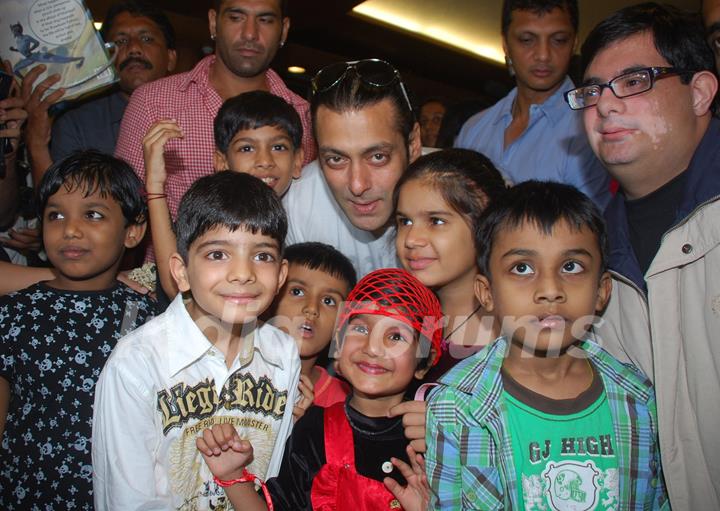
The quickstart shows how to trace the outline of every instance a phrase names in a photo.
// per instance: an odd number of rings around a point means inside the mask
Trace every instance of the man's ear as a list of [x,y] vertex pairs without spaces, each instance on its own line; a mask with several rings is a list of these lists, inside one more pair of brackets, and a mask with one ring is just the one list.
[[290,18],[286,16],[286,17],[283,18],[282,23],[282,30],[280,42],[280,47],[284,46],[285,43],[287,39],[290,27]]
[[140,224],[130,224],[125,230],[125,235],[124,246],[129,249],[137,246],[142,240],[145,234],[147,226],[147,222],[144,222]]
[[410,163],[414,162],[417,158],[421,156],[422,152],[421,131],[419,123],[415,122],[411,131],[408,142],[409,162]]
[[595,309],[595,312],[598,313],[602,312],[605,308],[611,296],[612,290],[612,278],[609,272],[605,272],[601,275],[598,287],[598,292]]
[[486,312],[492,312],[494,308],[494,303],[492,295],[491,285],[489,280],[486,276],[478,274],[475,278],[474,291],[477,299]]
[[214,40],[216,36],[217,11],[214,9],[209,9],[208,13],[209,31],[212,39]]
[[303,166],[304,156],[304,150],[302,146],[296,148],[293,161],[293,165],[292,178],[296,179],[300,178]]
[[176,66],[177,62],[177,53],[175,49],[168,49],[168,59],[167,72],[171,74],[174,70]]
[[184,292],[190,291],[190,286],[185,263],[180,254],[176,252],[171,255],[169,262],[170,272],[178,287],[179,291]]
[[708,71],[701,71],[694,74],[689,84],[691,88],[693,97],[693,110],[696,116],[702,116],[708,113],[712,105],[716,93],[718,89],[718,81],[715,75]]
[[224,153],[215,148],[213,155],[213,167],[216,172],[225,170],[229,170],[229,167],[227,159]]

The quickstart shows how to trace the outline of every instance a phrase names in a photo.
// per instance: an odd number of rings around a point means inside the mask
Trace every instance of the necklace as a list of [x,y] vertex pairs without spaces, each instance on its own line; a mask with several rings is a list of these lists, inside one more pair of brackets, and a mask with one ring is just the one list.
[[346,401],[344,406],[345,408],[345,414],[348,421],[353,430],[366,436],[378,436],[386,434],[395,429],[402,424],[402,418],[398,418],[392,425],[382,430],[376,431],[372,431],[364,429],[357,424],[351,417],[348,402]]
[[453,329],[450,333],[443,337],[442,342],[443,347],[445,347],[449,344],[449,340],[453,334],[466,324],[469,320],[472,317],[481,309],[481,305],[478,305],[460,324]]

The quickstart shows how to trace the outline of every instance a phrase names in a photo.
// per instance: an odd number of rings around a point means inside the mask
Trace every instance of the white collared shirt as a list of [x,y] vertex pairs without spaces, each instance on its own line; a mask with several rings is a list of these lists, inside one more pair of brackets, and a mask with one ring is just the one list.
[[210,509],[226,503],[224,491],[213,482],[212,476],[196,446],[196,439],[205,428],[228,420],[235,425],[241,437],[250,440],[254,449],[254,459],[247,469],[264,479],[275,476],[279,470],[285,444],[293,425],[292,410],[297,396],[300,362],[295,343],[292,338],[274,327],[265,324],[249,332],[242,350],[228,370],[224,355],[208,341],[188,313],[179,295],[164,313],[119,341],[100,375],[95,396],[92,450],[95,505],[98,510],[161,509]]

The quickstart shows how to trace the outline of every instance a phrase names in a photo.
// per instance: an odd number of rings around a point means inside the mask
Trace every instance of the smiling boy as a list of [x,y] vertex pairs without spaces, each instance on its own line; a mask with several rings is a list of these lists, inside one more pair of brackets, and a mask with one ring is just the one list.
[[171,272],[181,292],[165,313],[121,341],[104,368],[98,384],[93,433],[94,448],[96,507],[100,509],[171,508],[216,509],[225,505],[225,496],[195,449],[195,438],[214,424],[233,424],[242,436],[258,446],[250,469],[263,478],[276,475],[292,422],[292,407],[297,393],[300,364],[294,341],[281,331],[256,319],[268,307],[287,276],[287,264],[282,257],[282,246],[287,227],[286,215],[276,195],[261,181],[247,174],[223,172],[197,180],[180,203],[176,228],[178,251],[170,260]]
[[501,323],[502,336],[480,352],[462,362],[439,380],[440,387],[430,395],[427,420],[427,471],[432,491],[432,509],[595,509],[669,509],[659,459],[655,397],[650,381],[636,368],[622,364],[588,339],[588,328],[607,303],[612,285],[606,269],[607,237],[602,217],[589,198],[574,188],[556,183],[529,181],[515,187],[488,208],[475,234],[480,249],[476,294],[482,306]]

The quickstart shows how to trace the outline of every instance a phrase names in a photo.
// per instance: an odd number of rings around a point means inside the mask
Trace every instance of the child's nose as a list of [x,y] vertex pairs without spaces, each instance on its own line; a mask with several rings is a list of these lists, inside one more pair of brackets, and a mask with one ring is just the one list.
[[405,246],[408,248],[412,248],[420,246],[425,246],[427,242],[426,230],[421,225],[413,224],[406,226]]
[[254,269],[252,263],[242,258],[236,258],[231,264],[227,274],[227,281],[232,282],[243,284],[254,280]]
[[552,303],[557,302],[564,302],[566,297],[561,279],[557,275],[549,274],[538,278],[538,284],[535,295],[535,302],[548,302]]
[[65,238],[78,238],[82,236],[82,231],[79,225],[78,221],[71,218],[67,218],[64,223],[64,227],[63,234]]

